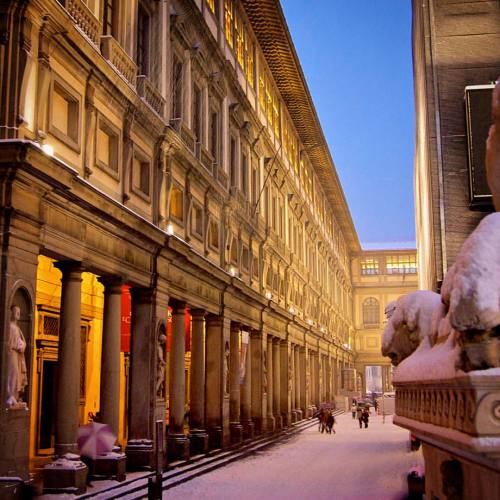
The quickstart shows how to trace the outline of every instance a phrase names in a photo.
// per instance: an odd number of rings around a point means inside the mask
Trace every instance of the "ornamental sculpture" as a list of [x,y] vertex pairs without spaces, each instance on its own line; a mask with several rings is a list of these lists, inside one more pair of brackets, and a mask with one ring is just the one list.
[[18,324],[20,317],[20,308],[14,304],[11,308],[11,312],[9,334],[7,346],[7,398],[6,405],[10,408],[18,408],[26,406],[21,397],[28,383],[25,356],[26,342],[23,334]]

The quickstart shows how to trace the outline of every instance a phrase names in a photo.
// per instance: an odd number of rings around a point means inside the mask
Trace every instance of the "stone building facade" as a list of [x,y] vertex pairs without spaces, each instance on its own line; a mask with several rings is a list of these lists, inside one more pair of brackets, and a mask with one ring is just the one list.
[[490,116],[487,96],[484,116],[480,116],[479,131],[466,125],[472,113],[465,96],[466,88],[489,87],[491,93],[495,81],[500,73],[500,4],[496,1],[479,1],[413,0],[413,49],[416,121],[415,192],[417,247],[419,256],[419,288],[433,290],[439,289],[445,273],[453,263],[464,241],[485,214],[493,210],[490,203],[475,206],[474,197],[478,182],[485,184],[483,152],[478,165],[473,165],[469,158],[474,156],[475,145],[470,141],[477,137],[479,147],[484,147]]
[[382,336],[386,321],[384,312],[387,305],[408,293],[417,290],[418,286],[416,249],[399,250],[377,250],[363,251],[353,257],[351,267],[352,282],[354,293],[354,316],[355,342],[353,347],[355,352],[355,368],[360,380],[359,389],[362,394],[388,392],[393,391],[392,384],[392,367],[389,358],[382,356],[381,352],[382,344]]
[[[169,460],[235,443],[258,433],[269,432],[310,415],[315,406],[343,394],[341,370],[353,367],[353,291],[349,257],[360,250],[352,220],[278,1],[188,0],[143,1],[139,0],[21,0],[0,3],[0,146],[1,224],[0,337],[1,355],[0,476],[17,476],[25,480],[55,455],[76,451],[77,428],[93,417],[108,423],[117,435],[130,469],[153,465],[156,419],[165,420]],[[20,327],[26,341],[27,383],[16,404],[6,407],[10,310],[13,304],[21,309]]]

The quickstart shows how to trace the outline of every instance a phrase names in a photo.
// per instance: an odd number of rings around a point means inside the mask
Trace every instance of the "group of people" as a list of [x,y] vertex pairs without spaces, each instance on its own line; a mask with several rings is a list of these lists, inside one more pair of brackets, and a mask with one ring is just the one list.
[[351,406],[352,418],[354,419],[358,419],[360,429],[363,428],[364,423],[364,428],[368,428],[369,419],[370,415],[370,410],[368,405],[362,405],[357,403],[354,399]]
[[330,434],[335,433],[333,427],[335,423],[335,418],[331,409],[321,408],[318,414],[319,424],[319,429],[318,427],[319,432],[324,433],[325,431]]

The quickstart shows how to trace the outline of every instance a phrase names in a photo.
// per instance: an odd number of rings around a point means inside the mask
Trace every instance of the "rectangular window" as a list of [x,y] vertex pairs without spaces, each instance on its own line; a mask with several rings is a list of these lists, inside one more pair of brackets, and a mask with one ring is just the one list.
[[170,210],[170,215],[179,221],[183,223],[184,205],[184,199],[183,192],[178,186],[173,186],[171,191]]
[[50,130],[56,137],[74,149],[79,148],[80,140],[80,101],[61,84],[54,82],[53,86],[51,111]]
[[254,208],[257,203],[259,191],[258,176],[258,172],[257,168],[252,168],[251,191],[251,203]]
[[249,248],[245,245],[243,245],[242,252],[241,265],[243,270],[247,272],[249,271],[250,261],[250,257]]
[[103,35],[111,35],[116,37],[115,20],[115,4],[114,0],[104,0],[103,11]]
[[201,238],[203,235],[203,210],[201,206],[194,202],[191,212],[191,233]]
[[196,142],[202,142],[202,93],[198,86],[193,84],[192,109],[192,129],[195,136]]
[[102,169],[111,171],[112,174],[118,173],[119,161],[118,162],[119,148],[119,139],[118,132],[105,121],[101,118],[97,129],[96,140],[96,165]]
[[237,161],[236,152],[236,140],[233,138],[231,138],[230,145],[230,186],[233,187],[237,186],[237,176],[236,165]]
[[361,274],[364,275],[375,275],[379,274],[379,263],[377,259],[364,259],[361,263]]
[[247,155],[243,153],[241,159],[241,189],[244,196],[247,197],[248,195],[248,164]]
[[224,20],[225,36],[228,43],[232,49],[234,44],[233,41],[233,21],[234,15],[233,4],[233,0],[224,0]]
[[183,65],[181,60],[174,54],[173,58],[172,75],[172,118],[177,119],[182,117],[183,87]]
[[136,58],[136,62],[138,69],[138,75],[149,75],[149,60],[150,16],[142,5],[139,3],[138,9],[137,32]]
[[215,0],[205,0],[206,2],[206,4],[211,12],[215,14]]
[[415,274],[417,271],[417,265],[416,256],[404,255],[399,255],[395,256],[386,256],[386,270],[387,274]]
[[273,113],[274,133],[279,140],[280,136],[280,125],[279,108],[279,104],[277,99],[276,96],[273,100]]
[[210,220],[209,227],[209,236],[208,243],[211,248],[218,251],[220,246],[219,241],[219,223],[214,220]]
[[219,153],[218,155],[219,147],[219,120],[217,111],[212,111],[210,119],[210,152],[213,157],[215,162],[218,162]]
[[244,68],[245,59],[244,54],[245,32],[244,34],[243,24],[240,17],[237,15],[235,15],[234,20],[234,33],[236,56],[238,62],[241,67]]
[[255,66],[254,62],[255,58],[254,55],[255,49],[255,45],[249,41],[248,36],[246,36],[245,39],[246,64],[246,73],[247,79],[251,87],[253,88],[255,84]]
[[133,189],[138,190],[138,194],[149,196],[150,192],[150,163],[141,156],[134,155],[133,162]]
[[260,108],[265,115],[266,111],[266,106],[265,79],[263,74],[262,72],[259,76],[259,98]]
[[256,256],[254,256],[252,260],[252,276],[254,279],[258,279],[259,277],[259,258]]

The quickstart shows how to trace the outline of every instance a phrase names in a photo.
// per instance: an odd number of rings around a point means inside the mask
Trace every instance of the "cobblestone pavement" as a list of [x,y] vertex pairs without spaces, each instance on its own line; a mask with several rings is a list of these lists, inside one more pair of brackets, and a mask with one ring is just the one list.
[[406,474],[414,466],[423,464],[421,452],[409,452],[409,432],[392,424],[392,417],[387,417],[384,424],[381,416],[372,414],[368,429],[359,429],[358,420],[353,420],[350,413],[337,416],[336,434],[320,434],[315,426],[288,440],[258,454],[239,461],[202,476],[165,492],[165,499],[222,499],[226,500],[269,499],[403,499],[407,491]]

